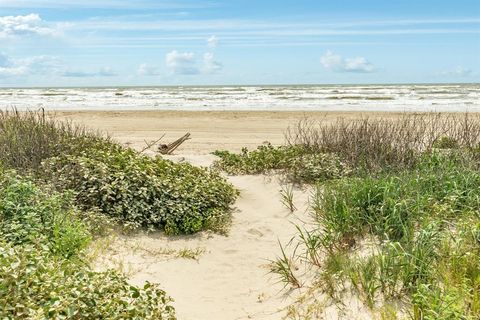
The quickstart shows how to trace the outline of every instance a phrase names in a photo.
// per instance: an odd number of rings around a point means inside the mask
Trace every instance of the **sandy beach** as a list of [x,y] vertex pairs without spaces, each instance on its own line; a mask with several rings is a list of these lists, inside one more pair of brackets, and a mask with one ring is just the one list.
[[244,147],[254,148],[266,141],[276,144],[282,144],[285,140],[285,131],[290,126],[305,118],[333,120],[340,117],[350,119],[365,117],[397,117],[400,113],[384,112],[309,112],[219,111],[212,112],[204,111],[93,111],[63,112],[59,111],[54,113],[58,119],[64,120],[68,119],[108,133],[119,142],[129,144],[135,148],[140,149],[145,146],[145,141],[155,140],[166,134],[162,142],[167,143],[173,141],[188,132],[193,136],[177,150],[176,154],[187,155],[204,155],[219,149],[238,151]]
[[[99,268],[113,267],[127,273],[132,284],[141,285],[146,281],[159,283],[173,298],[178,317],[183,320],[279,319],[288,313],[287,307],[308,289],[288,291],[275,275],[270,274],[268,264],[281,254],[279,243],[287,244],[297,232],[295,225],[308,226],[310,219],[308,207],[309,189],[294,189],[294,197],[298,210],[291,214],[281,203],[281,183],[277,176],[254,176],[228,176],[227,179],[242,193],[234,206],[233,223],[227,236],[205,232],[190,236],[168,237],[162,234],[138,235],[131,237],[121,237],[111,244],[109,251],[99,262]],[[154,140],[165,134],[165,142],[169,142],[190,131],[192,138],[184,144],[169,158],[175,161],[188,161],[196,165],[210,166],[216,157],[209,153],[217,149],[237,151],[243,147],[254,148],[265,141],[282,145],[286,128],[305,118],[335,120],[338,116],[350,119],[362,117],[399,116],[392,113],[384,113],[262,112],[206,112],[137,111],[133,112],[88,112],[56,113],[57,118],[71,120],[108,133],[120,142],[130,145],[137,149],[144,147],[146,141]],[[352,303],[348,311],[355,319],[370,318],[360,306]],[[171,254],[183,250],[199,252],[197,259],[185,259]],[[325,314],[330,320],[338,317],[335,308],[325,308]]]

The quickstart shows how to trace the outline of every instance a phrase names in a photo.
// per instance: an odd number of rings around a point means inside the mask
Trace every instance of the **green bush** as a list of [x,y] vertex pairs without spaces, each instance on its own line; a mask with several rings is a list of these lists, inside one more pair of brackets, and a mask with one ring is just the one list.
[[68,258],[76,255],[87,246],[90,240],[90,234],[85,224],[78,219],[79,212],[74,208],[72,194],[51,192],[45,187],[40,188],[28,179],[19,177],[13,172],[0,172],[0,236],[5,240],[15,245],[34,244],[46,246],[55,254]]
[[285,146],[275,147],[268,143],[258,147],[256,150],[248,151],[245,147],[240,155],[226,151],[215,151],[213,154],[221,158],[214,163],[214,167],[230,174],[262,174],[271,171],[276,171],[283,172],[290,181],[301,183],[311,183],[317,181],[322,181],[340,178],[349,174],[350,171],[345,164],[341,161],[339,157],[332,153],[313,153],[306,149],[301,147],[291,146]]
[[88,267],[80,263],[74,263],[53,257],[48,253],[37,246],[27,245],[13,247],[6,243],[0,241],[0,318],[5,319],[138,319],[175,319],[174,309],[169,305],[170,301],[166,294],[155,285],[148,283],[142,288],[129,285],[124,277],[113,271],[99,273],[91,271]]
[[102,212],[120,220],[126,225],[132,227],[164,228],[170,234],[193,233],[206,228],[225,218],[238,192],[216,172],[195,167],[187,163],[176,164],[166,160],[144,156],[130,149],[117,148],[109,150],[89,150],[79,155],[63,155],[46,160],[42,167],[43,176],[60,190],[71,189],[77,192],[77,201],[87,209],[96,208]]
[[350,170],[345,163],[341,161],[339,157],[334,154],[307,154],[309,153],[295,157],[290,160],[286,171],[287,177],[292,181],[310,183],[335,179],[339,179],[350,174]]
[[278,170],[288,168],[290,160],[299,154],[299,150],[293,148],[281,146],[282,147],[274,147],[269,143],[263,144],[265,145],[258,146],[256,150],[250,151],[247,148],[243,148],[241,153],[239,154],[232,153],[228,151],[215,151],[213,154],[220,157],[220,161],[216,161],[214,164],[215,167],[224,171],[230,174],[258,174],[265,173],[271,170]]
[[237,190],[217,173],[206,169],[201,169],[185,163],[177,164],[166,160],[149,158],[133,150],[120,145],[103,136],[67,122],[59,122],[51,119],[39,112],[8,112],[0,111],[0,163],[6,168],[16,169],[33,175],[44,183],[53,185],[60,191],[71,189],[74,193],[78,202],[84,209],[97,211],[117,219],[130,227],[164,228],[169,234],[192,233],[209,228],[222,228],[221,224],[228,223],[229,207],[237,196]]
[[95,214],[81,214],[72,204],[72,195],[54,192],[45,186],[39,187],[27,178],[18,176],[13,172],[0,172],[0,256],[0,318],[5,319],[166,319],[174,319],[174,309],[169,305],[170,299],[156,285],[146,284],[143,289],[128,284],[125,278],[113,271],[101,273],[93,272],[85,261],[83,250],[88,244],[91,238],[91,231],[98,231],[101,226],[89,227],[104,220],[97,219],[90,221],[81,219],[91,219]]

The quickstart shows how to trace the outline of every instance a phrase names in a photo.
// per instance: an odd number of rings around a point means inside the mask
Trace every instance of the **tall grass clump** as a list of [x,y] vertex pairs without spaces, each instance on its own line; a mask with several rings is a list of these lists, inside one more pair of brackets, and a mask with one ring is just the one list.
[[386,170],[411,168],[416,164],[420,154],[435,148],[462,148],[473,149],[477,147],[480,141],[480,120],[477,115],[467,114],[462,115],[428,114],[412,114],[406,113],[393,118],[373,118],[349,119],[339,118],[332,121],[327,119],[315,121],[306,118],[288,129],[286,133],[287,145],[301,147],[315,153],[334,153],[353,168],[369,172],[388,171]]
[[0,110],[0,162],[6,167],[24,171],[38,171],[42,162],[46,159],[64,154],[76,154],[91,149],[106,149],[114,147],[113,143],[109,138],[98,133],[67,121],[57,121],[53,118],[49,118],[43,111],[33,112],[22,112],[15,110]]
[[71,194],[54,192],[47,187],[37,185],[32,179],[20,176],[14,172],[0,170],[0,258],[0,318],[5,319],[151,319],[175,319],[174,309],[170,305],[170,298],[158,286],[148,283],[141,288],[128,284],[126,278],[114,271],[95,272],[89,267],[84,251],[93,235],[94,230],[73,204]]
[[58,190],[72,190],[79,205],[86,210],[95,210],[115,218],[129,227],[144,227],[152,229],[163,229],[171,234],[192,233],[205,229],[222,228],[218,225],[228,221],[230,205],[234,202],[238,192],[227,181],[214,171],[195,167],[185,163],[177,164],[159,157],[155,158],[148,157],[98,134],[71,123],[57,121],[40,112],[32,112],[2,111],[0,115],[0,163],[5,167],[31,173],[39,180],[52,185]]
[[[477,238],[480,221],[480,173],[474,156],[465,151],[453,150],[447,152],[441,150],[420,155],[413,170],[384,174],[375,177],[349,178],[324,186],[314,194],[313,211],[318,223],[318,232],[308,238],[317,239],[317,251],[323,253],[328,257],[344,256],[348,257],[336,273],[342,275],[340,282],[351,284],[368,306],[374,309],[389,301],[402,300],[414,319],[477,319],[480,308],[480,261],[479,257],[480,243]],[[319,262],[318,254],[309,262],[319,267],[321,273],[327,272]],[[369,249],[365,247],[364,239],[373,239],[373,244]],[[300,232],[300,243],[306,243],[304,233]],[[332,285],[326,283],[326,288],[333,296]],[[306,246],[306,251],[312,251],[311,246]]]

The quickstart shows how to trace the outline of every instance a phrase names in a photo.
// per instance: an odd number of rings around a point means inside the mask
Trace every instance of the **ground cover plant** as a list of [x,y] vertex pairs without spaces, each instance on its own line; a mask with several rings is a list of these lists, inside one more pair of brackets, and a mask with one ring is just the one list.
[[230,174],[263,174],[271,172],[278,172],[284,174],[291,181],[297,183],[311,183],[320,180],[326,180],[339,178],[348,175],[350,171],[347,165],[343,162],[334,153],[315,153],[301,146],[274,146],[268,143],[260,146],[255,150],[250,151],[244,148],[240,154],[237,154],[226,151],[215,151],[213,154],[218,156],[220,159],[214,163],[214,167]]
[[114,142],[109,138],[67,122],[60,122],[50,119],[40,112],[32,112],[0,111],[0,163],[5,167],[31,173],[38,179],[53,185],[59,190],[72,190],[78,204],[88,211],[94,209],[117,219],[128,227],[146,227],[152,229],[163,229],[171,234],[192,233],[205,229],[221,228],[221,224],[228,220],[230,207],[237,195],[237,190],[215,171],[195,167],[186,163],[177,164],[159,157],[155,158],[148,157]]
[[170,298],[156,285],[147,283],[142,289],[128,284],[125,277],[115,271],[99,272],[92,271],[85,257],[84,251],[99,226],[92,227],[83,214],[74,206],[71,193],[60,193],[52,190],[45,186],[38,186],[29,178],[19,176],[16,172],[0,170],[0,234],[2,238],[0,242],[0,318],[5,319],[170,319],[175,319],[174,309],[170,305]]

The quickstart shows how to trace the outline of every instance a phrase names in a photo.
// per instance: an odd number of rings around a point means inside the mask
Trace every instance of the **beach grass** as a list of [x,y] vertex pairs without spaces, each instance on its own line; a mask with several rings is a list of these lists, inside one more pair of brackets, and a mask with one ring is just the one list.
[[[480,121],[476,115],[406,114],[397,119],[364,119],[352,121],[316,122],[303,120],[288,130],[286,146],[262,148],[236,155],[220,154],[219,166],[231,172],[248,173],[245,168],[256,168],[252,172],[266,172],[274,167],[289,177],[288,171],[305,170],[295,160],[306,156],[331,154],[350,171],[345,175],[332,174],[329,179],[321,175],[299,181],[313,183],[314,187],[310,201],[311,214],[315,222],[309,228],[297,227],[297,240],[292,242],[295,254],[287,258],[285,246],[280,246],[281,256],[272,269],[286,285],[296,288],[303,282],[301,272],[292,269],[292,261],[299,259],[307,263],[307,270],[315,270],[317,280],[305,285],[325,293],[328,300],[340,309],[348,310],[349,304],[345,301],[354,296],[362,302],[372,316],[393,319],[478,319],[480,312],[480,214],[480,143]],[[276,161],[279,150],[294,150],[287,161]],[[327,170],[317,162],[313,167],[317,172]],[[282,202],[290,205],[288,193],[283,193]],[[315,318],[321,314],[303,314],[303,317]],[[293,165],[287,172],[285,163]]]

